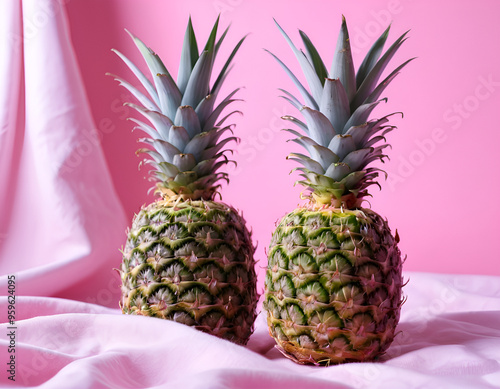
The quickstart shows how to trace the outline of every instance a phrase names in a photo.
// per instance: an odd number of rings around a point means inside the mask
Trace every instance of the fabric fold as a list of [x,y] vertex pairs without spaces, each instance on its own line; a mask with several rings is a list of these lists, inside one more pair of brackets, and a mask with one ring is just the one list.
[[[258,316],[254,333],[247,346],[240,346],[181,324],[156,318],[121,314],[120,310],[71,300],[45,297],[20,297],[17,303],[17,387],[35,386],[49,389],[115,388],[252,389],[256,388],[291,389],[301,388],[376,389],[429,388],[480,389],[500,386],[500,277],[443,275],[420,273],[411,273],[405,291],[408,296],[398,330],[399,334],[382,359],[371,363],[354,363],[324,367],[299,365],[285,358],[275,347],[275,341],[269,335],[264,311]],[[0,361],[6,360],[7,341],[0,336]],[[6,312],[6,299],[0,297],[0,312]],[[0,333],[7,331],[8,324],[0,324]]]
[[101,135],[94,124],[72,44],[63,2],[55,0],[22,0],[22,14],[14,7],[10,10],[13,27],[21,25],[23,29],[20,43],[25,64],[11,64],[12,74],[24,74],[24,94],[25,126],[17,125],[15,130],[24,134],[16,186],[7,188],[14,196],[5,238],[0,249],[0,271],[3,275],[16,273],[18,293],[23,295],[60,296],[88,301],[96,298],[98,294],[113,294],[114,299],[106,298],[115,307],[118,294],[118,280],[112,269],[120,264],[120,249],[125,237],[126,223],[123,210],[112,185],[111,178],[101,148]]
[[22,67],[22,27],[21,0],[4,2],[0,18],[0,77],[2,84],[0,91],[0,250],[8,235],[8,225],[11,215],[11,209],[15,194],[14,186],[16,182],[22,138],[24,131],[17,131],[23,125],[22,121],[23,105],[19,105],[19,99],[25,97],[21,93],[23,72]]

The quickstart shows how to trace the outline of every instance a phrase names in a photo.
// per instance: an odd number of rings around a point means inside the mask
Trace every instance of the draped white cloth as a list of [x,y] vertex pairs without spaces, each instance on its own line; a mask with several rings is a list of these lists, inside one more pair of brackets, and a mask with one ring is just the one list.
[[126,223],[123,210],[114,190],[100,145],[101,137],[94,124],[71,42],[67,20],[62,0],[10,0],[1,3],[0,22],[0,74],[2,81],[0,89],[0,263],[1,285],[6,285],[6,274],[16,273],[18,294],[46,296],[58,295],[88,301],[116,300],[118,280],[112,269],[118,266],[121,258],[119,250],[125,239]]
[[152,318],[122,315],[118,310],[104,307],[117,305],[120,282],[111,270],[120,264],[119,250],[127,223],[113,187],[100,146],[101,135],[95,128],[72,47],[62,0],[5,0],[1,2],[0,23],[0,238],[0,387],[36,387],[49,389],[148,388],[196,389],[293,388],[465,388],[470,389],[500,387],[500,278],[483,276],[453,276],[413,273],[405,290],[408,300],[404,306],[398,336],[386,355],[376,363],[348,364],[323,368],[297,365],[283,357],[274,347],[274,340],[268,335],[264,314],[259,315],[254,334],[245,348],[176,323]]
[[[378,389],[439,388],[467,389],[500,388],[500,277],[409,273],[410,283],[404,288],[408,299],[404,306],[396,340],[381,361],[373,363],[355,363],[326,367],[318,367],[298,365],[282,356],[274,347],[275,342],[268,334],[264,314],[258,315],[256,330],[247,346],[239,346],[180,324],[155,318],[123,315],[117,310],[66,299],[20,296],[17,301],[16,381],[12,383],[3,378],[0,387],[32,387],[55,389],[145,388],[198,389],[230,389],[361,388]],[[3,338],[9,324],[1,324],[0,329],[0,361],[3,366],[8,357],[6,352],[8,341]],[[6,302],[1,299],[0,312],[6,312]]]

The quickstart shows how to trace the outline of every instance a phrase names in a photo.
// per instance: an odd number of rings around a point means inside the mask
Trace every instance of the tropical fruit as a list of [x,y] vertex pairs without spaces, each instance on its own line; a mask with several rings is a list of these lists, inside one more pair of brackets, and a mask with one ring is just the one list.
[[240,40],[226,60],[212,85],[210,81],[215,60],[228,29],[217,39],[218,18],[204,48],[200,53],[190,18],[188,21],[176,83],[159,57],[139,39],[131,34],[151,73],[151,80],[122,53],[114,50],[142,84],[143,91],[121,78],[114,76],[137,100],[139,104],[127,104],[149,121],[149,124],[135,118],[130,118],[147,136],[139,140],[147,146],[137,151],[148,156],[143,162],[152,168],[149,173],[158,199],[140,210],[134,218],[123,252],[123,259],[120,270],[122,285],[121,309],[124,313],[162,318],[185,324],[236,343],[245,344],[253,331],[257,299],[254,251],[250,233],[242,216],[232,207],[216,200],[222,179],[229,182],[227,173],[219,170],[231,162],[226,155],[230,150],[227,144],[238,139],[231,135],[233,126],[225,123],[233,112],[221,117],[226,107],[233,102],[238,88],[218,102],[219,92],[229,70],[233,59],[244,39]]
[[304,120],[288,115],[282,118],[295,124],[301,130],[287,129],[294,136],[293,141],[303,147],[307,153],[291,152],[288,158],[299,163],[300,184],[304,186],[306,203],[283,217],[273,234],[268,253],[268,265],[266,274],[264,303],[270,333],[276,340],[278,349],[287,357],[299,363],[323,365],[353,361],[369,361],[384,353],[393,340],[402,302],[402,259],[397,245],[399,240],[397,232],[393,236],[386,220],[370,209],[361,207],[363,201],[382,170],[376,166],[369,166],[374,161],[383,161],[386,144],[385,135],[395,127],[387,124],[391,114],[375,120],[369,118],[373,109],[383,101],[380,97],[386,87],[410,60],[399,66],[380,82],[380,78],[386,66],[406,38],[406,33],[400,37],[382,54],[389,31],[388,27],[370,49],[355,73],[346,21],[343,17],[331,70],[327,71],[323,61],[307,35],[300,30],[305,52],[299,50],[280,26],[278,27],[297,57],[307,82],[307,89],[285,64],[273,55],[299,90],[300,98],[282,89],[284,99],[301,112]]

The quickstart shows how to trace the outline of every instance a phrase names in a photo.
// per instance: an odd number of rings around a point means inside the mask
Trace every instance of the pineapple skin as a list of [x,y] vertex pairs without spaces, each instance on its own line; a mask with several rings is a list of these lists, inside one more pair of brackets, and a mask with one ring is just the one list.
[[308,205],[297,209],[286,215],[279,223],[270,243],[265,284],[264,307],[267,312],[267,319],[270,335],[276,340],[278,349],[287,357],[300,364],[328,365],[348,362],[373,360],[385,352],[393,340],[402,304],[402,264],[401,253],[397,246],[399,239],[398,235],[393,236],[386,221],[372,210],[363,208],[348,210],[326,206],[321,207]]
[[250,233],[242,216],[233,208],[220,202],[200,200],[189,201],[157,201],[143,208],[134,218],[132,227],[129,231],[120,272],[122,283],[122,298],[120,304],[123,313],[156,317],[182,323],[238,344],[246,344],[252,332],[256,314],[257,295],[254,250]]

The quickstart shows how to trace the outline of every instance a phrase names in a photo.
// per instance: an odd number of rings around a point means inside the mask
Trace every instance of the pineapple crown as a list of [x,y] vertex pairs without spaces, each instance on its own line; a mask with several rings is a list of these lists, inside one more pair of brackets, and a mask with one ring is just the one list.
[[273,54],[269,52],[286,72],[300,92],[304,104],[286,90],[280,89],[283,93],[282,97],[302,113],[306,123],[292,116],[285,116],[281,118],[290,121],[299,127],[305,135],[291,129],[285,129],[296,137],[292,141],[304,147],[308,154],[292,153],[286,158],[298,162],[303,166],[293,169],[300,171],[301,180],[296,182],[306,187],[310,192],[309,198],[315,203],[350,208],[360,207],[363,198],[369,195],[367,188],[374,184],[380,186],[376,180],[380,172],[387,174],[381,169],[367,166],[375,160],[385,161],[384,149],[389,146],[384,136],[396,127],[387,124],[390,114],[379,119],[369,119],[370,114],[377,105],[386,99],[380,99],[381,94],[402,68],[408,64],[413,58],[403,63],[390,73],[383,81],[379,82],[380,77],[389,62],[406,38],[408,31],[402,35],[382,54],[383,48],[389,34],[390,26],[383,32],[370,49],[355,73],[346,21],[343,17],[332,65],[328,74],[323,61],[309,38],[304,32],[299,30],[305,48],[305,52],[296,48],[289,37],[276,21],[277,26],[293,51],[303,71],[309,90],[305,87],[284,63]]
[[128,32],[142,55],[151,73],[153,83],[144,75],[139,68],[124,55],[116,50],[112,50],[119,56],[141,83],[145,93],[120,77],[112,76],[135,97],[140,104],[126,103],[148,120],[150,124],[134,118],[129,118],[137,125],[134,129],[142,130],[147,136],[138,140],[148,146],[136,151],[149,155],[142,163],[149,164],[154,168],[149,172],[151,181],[156,182],[155,189],[163,198],[188,200],[211,200],[217,194],[221,179],[229,182],[227,173],[218,171],[223,166],[231,162],[225,154],[233,151],[225,147],[227,143],[240,140],[233,136],[221,138],[228,130],[232,135],[232,125],[226,125],[226,120],[233,114],[240,111],[234,111],[220,118],[221,113],[231,103],[238,100],[232,98],[240,88],[235,89],[216,105],[215,101],[230,69],[232,60],[246,37],[244,37],[237,43],[221,69],[214,83],[210,87],[210,81],[216,56],[229,28],[229,26],[217,40],[218,16],[203,50],[199,52],[196,38],[190,17],[185,34],[176,83],[160,58],[138,38]]

